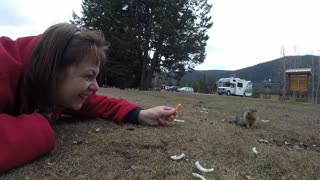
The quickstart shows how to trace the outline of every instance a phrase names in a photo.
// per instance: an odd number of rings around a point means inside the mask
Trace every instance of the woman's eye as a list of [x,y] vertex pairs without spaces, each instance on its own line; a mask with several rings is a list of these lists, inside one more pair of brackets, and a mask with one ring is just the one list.
[[91,80],[93,76],[93,75],[88,74],[83,76],[85,77],[85,78],[89,80]]

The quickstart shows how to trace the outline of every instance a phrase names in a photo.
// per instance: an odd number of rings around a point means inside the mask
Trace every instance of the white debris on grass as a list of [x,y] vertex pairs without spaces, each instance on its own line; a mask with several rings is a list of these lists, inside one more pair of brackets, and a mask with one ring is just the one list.
[[257,152],[256,147],[253,147],[252,150],[255,154],[258,154],[258,150]]
[[202,180],[206,180],[205,177],[197,173],[192,173],[193,176]]
[[202,111],[208,111],[208,109],[206,108],[201,108]]
[[208,109],[204,108],[201,108],[200,111],[202,113],[208,114]]
[[197,169],[203,172],[213,172],[214,170],[214,168],[208,168],[208,169],[201,166],[198,160],[196,163],[195,161],[195,167],[196,165]]
[[202,113],[208,114],[208,111],[201,111],[200,109],[201,114]]
[[249,176],[245,176],[247,180],[255,180],[256,178]]
[[179,155],[180,156],[174,155],[169,157],[173,160],[180,160],[184,158],[185,156],[185,154],[183,153]]
[[50,166],[52,166],[56,164],[55,162],[48,162],[47,164]]
[[263,139],[259,139],[258,142],[260,143],[264,143],[268,144],[270,142],[267,140]]
[[265,122],[269,122],[269,120],[261,120],[261,121],[267,123]]
[[185,122],[185,120],[174,119],[175,122]]

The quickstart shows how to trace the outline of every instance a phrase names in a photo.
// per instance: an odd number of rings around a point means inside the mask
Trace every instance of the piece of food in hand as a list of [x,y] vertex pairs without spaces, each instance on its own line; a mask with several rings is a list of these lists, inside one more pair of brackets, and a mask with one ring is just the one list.
[[179,110],[182,105],[180,103],[178,104],[177,105],[175,109],[177,112]]

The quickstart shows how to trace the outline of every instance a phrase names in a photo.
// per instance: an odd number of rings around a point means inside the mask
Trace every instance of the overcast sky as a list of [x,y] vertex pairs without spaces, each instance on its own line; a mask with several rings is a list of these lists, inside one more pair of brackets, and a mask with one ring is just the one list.
[[[239,69],[275,59],[282,56],[280,52],[282,45],[286,51],[286,55],[302,55],[309,54],[320,55],[320,0],[209,0],[209,4],[213,4],[212,11],[212,20],[214,23],[212,27],[208,32],[210,37],[207,43],[207,57],[203,63],[195,68],[198,70],[211,70],[215,69],[226,70],[234,70]],[[8,36],[15,40],[17,37],[40,34],[51,25],[60,22],[69,22],[73,11],[80,13],[81,9],[81,0],[0,0],[0,36]]]

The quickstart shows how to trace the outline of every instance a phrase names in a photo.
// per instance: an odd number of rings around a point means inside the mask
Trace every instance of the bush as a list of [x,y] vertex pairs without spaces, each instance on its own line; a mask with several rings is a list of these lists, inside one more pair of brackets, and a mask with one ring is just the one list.
[[260,98],[260,93],[255,89],[253,89],[252,93],[252,97],[255,98]]

